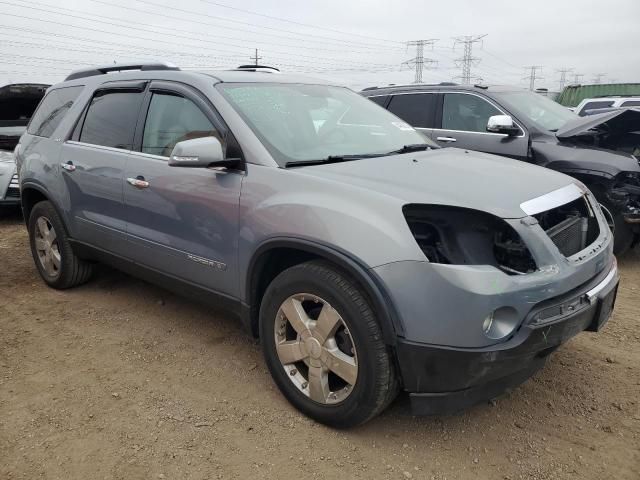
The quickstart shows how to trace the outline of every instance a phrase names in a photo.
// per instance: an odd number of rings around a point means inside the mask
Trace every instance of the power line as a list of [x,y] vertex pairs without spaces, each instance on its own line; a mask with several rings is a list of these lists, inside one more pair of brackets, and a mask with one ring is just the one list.
[[524,67],[524,68],[529,70],[530,74],[522,79],[526,80],[529,79],[529,88],[531,91],[535,90],[535,84],[536,80],[542,79],[544,77],[541,77],[536,73],[542,69],[542,66],[538,65],[530,65],[532,66],[528,66]]
[[[93,32],[98,32],[136,39],[175,45],[175,41],[140,36],[89,27],[75,25],[67,23],[22,15],[5,13],[2,15],[31,20],[57,25],[65,26]],[[276,51],[277,55],[290,56],[298,58],[307,58],[316,63],[320,60],[336,61],[334,58],[322,57],[286,52]],[[215,45],[231,46],[237,48],[246,49],[246,45],[240,45],[206,40],[173,33],[171,37],[180,37],[198,41]],[[385,67],[390,66],[387,64],[378,64],[370,62],[349,62],[350,64],[371,67]],[[166,32],[140,28],[136,26],[135,31],[142,30],[167,38]],[[201,49],[202,45],[191,44],[183,43],[183,45]],[[120,28],[133,29],[125,25],[119,25],[111,23],[110,24]],[[83,19],[99,23],[109,23],[91,19],[86,17]],[[0,1],[0,4],[9,3]],[[229,48],[223,51],[229,52]],[[243,51],[235,51],[239,54]],[[31,8],[38,10],[42,9]]]
[[[127,23],[135,26],[135,30],[159,34],[164,32],[148,28],[147,24],[120,18],[83,12],[38,2],[28,2],[25,0],[16,0],[28,4],[22,5],[5,0],[0,2],[2,4],[59,15],[63,15],[67,18],[71,18],[98,23],[102,25],[109,25],[121,28],[134,28],[130,26],[122,25]],[[242,48],[246,48],[246,46],[218,41],[212,41],[211,38],[222,38],[220,39],[249,43],[255,43],[254,39],[239,38],[213,34],[209,33],[204,34],[190,29],[182,29],[174,26],[172,29],[172,36],[181,38]],[[318,50],[336,53],[344,53],[344,48],[340,50],[330,49],[322,47],[314,47],[300,43],[293,44],[289,43],[282,43],[260,40],[261,44],[279,47],[318,51]],[[42,5],[49,8],[39,8],[32,6],[35,5]],[[378,51],[371,51],[371,54],[378,54]],[[60,11],[67,11],[73,13],[63,13]],[[213,25],[204,23],[210,27]],[[174,32],[184,33],[182,35]],[[201,36],[206,38],[197,38]],[[141,12],[148,13],[143,10]]]
[[259,60],[260,60],[263,58],[258,56],[258,50],[256,47],[255,51],[255,55],[253,57],[249,57],[254,61],[254,65],[257,66],[259,65]]
[[566,83],[566,77],[567,73],[569,73],[573,71],[573,69],[571,68],[561,68],[563,69],[558,69],[557,72],[560,73],[559,86],[559,90],[561,91],[563,90]]
[[455,60],[457,66],[462,68],[460,78],[463,84],[471,84],[471,67],[477,65],[480,61],[480,59],[472,55],[473,44],[476,43],[482,42],[482,40],[487,34],[472,36],[473,35],[456,37],[454,39],[454,48],[459,43],[463,44],[464,48],[463,57]]
[[423,69],[433,68],[433,65],[437,64],[437,61],[430,58],[424,58],[424,46],[430,46],[432,47],[436,40],[432,39],[424,40],[407,41],[407,46],[416,46],[416,56],[413,58],[404,62],[403,65],[415,65],[415,74],[414,83],[422,83]]
[[288,23],[332,32],[350,36],[356,36],[370,40],[375,40],[388,43],[395,43],[401,45],[405,42],[396,41],[369,36],[358,34],[351,32],[346,32],[326,27],[310,24],[295,21],[278,17],[268,15],[227,5],[209,0],[199,0],[205,3],[215,5],[220,7],[238,11],[270,19]]
[[598,84],[602,83],[602,79],[606,76],[606,73],[598,73],[596,74],[595,74],[592,81],[594,84]]

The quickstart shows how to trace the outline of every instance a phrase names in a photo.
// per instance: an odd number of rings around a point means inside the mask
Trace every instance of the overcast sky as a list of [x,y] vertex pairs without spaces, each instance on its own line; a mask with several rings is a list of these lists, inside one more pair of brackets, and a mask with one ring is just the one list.
[[479,60],[472,70],[473,77],[491,83],[528,85],[524,65],[542,65],[536,87],[558,88],[559,68],[573,68],[566,81],[573,81],[575,73],[583,74],[582,83],[591,83],[596,74],[605,73],[603,81],[640,82],[640,28],[640,0],[548,0],[533,2],[493,0],[449,0],[434,2],[411,0],[379,0],[363,1],[331,0],[115,0],[0,0],[0,43],[3,61],[0,67],[0,85],[12,82],[35,82],[56,83],[74,68],[125,61],[162,59],[189,69],[214,70],[251,62],[249,58],[258,47],[262,63],[293,71],[334,79],[357,89],[368,86],[413,82],[414,68],[401,64],[416,55],[415,47],[407,47],[404,42],[420,39],[437,39],[433,49],[425,49],[425,57],[438,61],[434,68],[424,71],[424,82],[455,81],[460,72],[455,60],[463,55],[462,45],[453,41],[456,36],[487,34],[482,41],[473,45],[473,56]]

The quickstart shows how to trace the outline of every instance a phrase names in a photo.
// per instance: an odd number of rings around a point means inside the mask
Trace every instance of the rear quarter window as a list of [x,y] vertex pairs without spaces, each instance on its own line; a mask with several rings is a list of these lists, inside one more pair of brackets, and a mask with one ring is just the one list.
[[35,112],[31,120],[27,129],[29,134],[49,138],[64,118],[84,87],[82,86],[75,87],[68,87],[51,90],[44,98]]

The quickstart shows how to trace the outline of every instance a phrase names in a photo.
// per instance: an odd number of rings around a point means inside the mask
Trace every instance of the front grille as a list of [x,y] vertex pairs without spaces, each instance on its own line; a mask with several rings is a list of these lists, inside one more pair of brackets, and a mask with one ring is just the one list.
[[566,257],[570,257],[581,251],[596,240],[600,232],[597,220],[593,211],[584,196],[574,201],[534,216],[561,253]]

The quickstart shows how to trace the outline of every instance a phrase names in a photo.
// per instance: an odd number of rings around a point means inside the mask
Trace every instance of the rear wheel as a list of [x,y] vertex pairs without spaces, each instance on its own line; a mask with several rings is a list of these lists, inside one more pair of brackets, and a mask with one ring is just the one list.
[[379,413],[396,397],[398,386],[390,352],[383,342],[379,325],[365,295],[349,277],[328,264],[314,261],[291,267],[276,277],[265,292],[260,313],[260,334],[267,364],[276,383],[287,399],[302,412],[320,422],[336,427],[345,428],[363,423]]
[[62,222],[55,209],[50,202],[44,201],[36,204],[31,211],[28,226],[32,254],[36,266],[42,278],[49,286],[59,289],[65,289],[87,282],[93,269],[91,264],[77,257],[73,251]]

